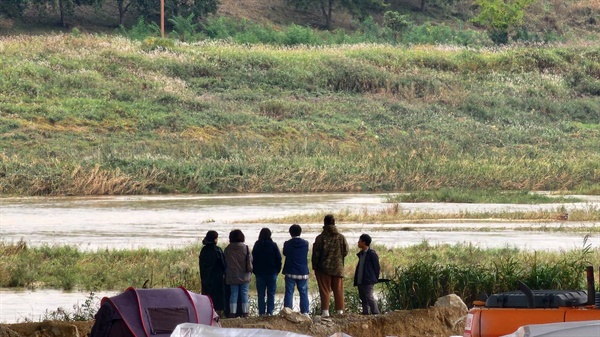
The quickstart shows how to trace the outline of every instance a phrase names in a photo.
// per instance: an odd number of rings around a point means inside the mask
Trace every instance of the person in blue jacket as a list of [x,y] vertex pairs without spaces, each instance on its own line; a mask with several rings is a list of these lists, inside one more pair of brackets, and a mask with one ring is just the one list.
[[302,231],[301,225],[294,224],[289,228],[289,232],[292,238],[284,243],[283,250],[283,255],[286,257],[283,269],[283,273],[285,276],[285,284],[284,307],[293,309],[293,299],[294,287],[297,287],[300,298],[300,312],[303,314],[308,314],[309,310],[308,283],[309,272],[308,265],[308,259],[309,241],[300,238]]
[[[252,250],[253,262],[253,271],[256,277],[256,283],[258,299],[258,310],[260,316],[269,315],[270,317],[273,313],[275,300],[276,284],[278,275],[281,270],[282,262],[281,254],[277,245],[271,238],[271,231],[267,228],[262,228]],[[265,302],[265,291],[266,293],[266,305]]]
[[362,314],[367,315],[369,314],[369,309],[371,314],[380,314],[377,302],[374,297],[373,292],[374,285],[378,282],[380,271],[379,257],[375,250],[370,249],[370,245],[372,241],[371,237],[367,234],[362,234],[359,239],[358,244],[360,251],[357,255],[359,259],[355,272],[354,279],[354,286],[358,286],[359,299],[360,297],[362,308]]

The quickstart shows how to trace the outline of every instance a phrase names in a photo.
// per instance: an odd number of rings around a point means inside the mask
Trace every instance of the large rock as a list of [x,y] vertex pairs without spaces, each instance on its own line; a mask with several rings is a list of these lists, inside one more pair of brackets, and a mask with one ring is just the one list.
[[452,318],[448,317],[445,319],[447,324],[451,329],[455,330],[459,327],[463,327],[468,311],[467,307],[460,297],[455,294],[451,294],[438,298],[434,305],[434,306],[439,307],[454,308],[459,309],[462,314],[461,317],[456,318]]
[[462,300],[460,297],[455,294],[451,294],[438,298],[434,305],[434,306],[439,307],[459,308],[465,312],[463,313],[467,315],[468,309],[466,305]]
[[306,322],[312,321],[312,319],[306,315],[299,313],[301,312],[296,312],[289,308],[285,307],[280,311],[279,315],[283,317],[287,320],[291,322],[297,323]]

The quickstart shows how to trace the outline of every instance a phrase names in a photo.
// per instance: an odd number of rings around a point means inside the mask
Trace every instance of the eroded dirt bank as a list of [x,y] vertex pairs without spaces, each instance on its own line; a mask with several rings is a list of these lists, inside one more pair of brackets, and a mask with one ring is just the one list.
[[[225,319],[221,321],[223,327],[230,328],[261,328],[288,331],[316,337],[328,337],[337,332],[343,332],[354,337],[382,337],[387,336],[410,337],[421,337],[425,336],[434,337],[445,337],[463,334],[465,312],[461,309],[444,307],[432,307],[428,309],[397,311],[375,316],[367,316],[351,314],[340,317],[332,317],[330,321],[325,321],[316,316],[312,321],[294,323],[281,316],[240,318],[236,319]],[[90,332],[94,321],[80,322],[52,322],[48,321],[39,323],[21,323],[0,325],[0,337],[86,337]]]

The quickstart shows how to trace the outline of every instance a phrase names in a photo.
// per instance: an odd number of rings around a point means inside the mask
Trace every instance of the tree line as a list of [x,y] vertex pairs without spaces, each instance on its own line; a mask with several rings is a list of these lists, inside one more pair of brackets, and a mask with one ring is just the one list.
[[[22,17],[26,10],[30,8],[35,8],[41,16],[48,16],[57,12],[61,15],[59,23],[62,27],[68,28],[78,8],[84,6],[92,6],[101,11],[104,4],[112,2],[118,10],[118,19],[120,27],[125,24],[125,16],[130,12],[134,12],[141,17],[154,21],[160,14],[161,0],[1,0],[0,5],[0,16],[17,19]],[[385,25],[399,32],[408,25],[408,16],[387,10],[392,6],[409,0],[284,0],[291,8],[300,9],[312,9],[320,12],[323,18],[325,28],[331,30],[334,9],[342,8],[350,12],[359,22],[364,20],[374,13],[384,13]],[[472,2],[478,14],[473,16],[469,21],[486,29],[493,42],[500,44],[508,43],[509,34],[522,24],[525,11],[535,0],[467,0]],[[164,0],[165,14],[166,18],[186,18],[197,21],[201,20],[209,14],[216,12],[220,4],[220,0]],[[452,6],[456,0],[417,0],[418,6],[421,11],[425,10],[426,6],[447,7]],[[169,24],[173,24],[173,20],[169,20]]]
[[[125,17],[127,13],[133,10],[141,16],[148,18],[154,18],[160,14],[160,0],[3,0],[0,3],[0,12],[9,18],[21,18],[28,8],[36,8],[42,16],[54,12],[58,11],[60,15],[60,24],[64,27],[68,27],[77,9],[82,6],[92,6],[100,10],[105,3],[113,2],[116,6],[118,10],[119,20],[119,25],[125,24]],[[203,17],[210,13],[215,13],[218,8],[219,0],[164,0],[165,17],[188,16],[193,15],[198,18]]]

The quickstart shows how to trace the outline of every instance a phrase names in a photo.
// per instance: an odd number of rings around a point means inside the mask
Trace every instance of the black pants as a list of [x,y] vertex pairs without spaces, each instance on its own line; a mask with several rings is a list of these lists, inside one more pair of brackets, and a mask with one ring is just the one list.
[[373,295],[373,290],[374,284],[363,284],[358,286],[358,291],[359,297],[361,301],[362,307],[362,314],[369,314],[369,309],[371,314],[380,314],[379,309],[376,301]]

